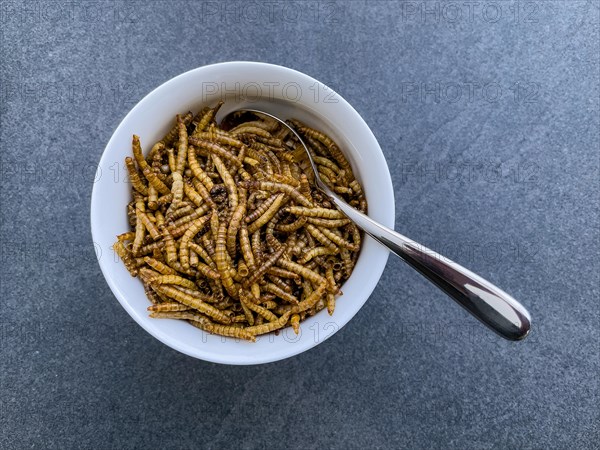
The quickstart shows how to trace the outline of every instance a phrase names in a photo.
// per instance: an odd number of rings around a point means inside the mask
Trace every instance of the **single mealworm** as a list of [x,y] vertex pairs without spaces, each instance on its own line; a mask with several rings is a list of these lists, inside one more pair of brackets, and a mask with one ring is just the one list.
[[359,249],[359,245],[349,242],[345,240],[341,237],[336,234],[328,228],[316,228],[331,241],[335,243],[338,247],[346,248],[352,251],[356,251]]
[[284,327],[288,320],[290,316],[291,312],[286,312],[279,318],[275,321],[260,325],[245,328],[244,330],[249,333],[253,335],[260,335],[268,333]]
[[177,288],[164,285],[155,286],[155,290],[156,290],[179,302],[199,311],[222,323],[228,324],[231,323],[231,319],[222,312],[213,306],[205,302],[198,298],[194,297],[179,290]]
[[224,159],[230,162],[239,168],[242,164],[236,155],[220,145],[213,142],[208,141],[200,139],[190,138],[189,142],[199,149],[204,150],[211,153],[213,157],[216,156]]
[[295,188],[289,185],[282,183],[271,182],[261,181],[246,181],[241,183],[242,187],[253,190],[257,189],[272,192],[279,192],[284,193],[291,197],[295,201],[307,208],[312,208],[312,203]]
[[230,337],[247,340],[254,343],[256,340],[255,336],[246,329],[232,326],[226,326],[214,323],[204,317],[198,316],[191,319],[189,323],[209,333]]
[[268,269],[268,268],[277,263],[281,256],[285,252],[285,248],[283,245],[279,250],[270,255],[268,259],[262,263],[252,275],[245,281],[244,286],[250,286],[261,278]]
[[239,232],[239,237],[240,249],[243,257],[246,263],[250,270],[254,272],[256,269],[256,265],[250,242],[249,235],[246,224],[242,222]]
[[240,291],[240,299],[243,305],[248,309],[252,311],[266,319],[267,321],[272,322],[279,320],[272,312],[265,308],[258,305],[249,299],[248,294],[243,291]]
[[153,312],[166,312],[183,311],[187,311],[192,309],[185,305],[178,302],[167,302],[165,303],[155,304],[148,307],[147,310]]
[[270,220],[272,219],[279,209],[285,198],[285,194],[279,194],[265,212],[253,222],[248,225],[248,232],[251,234],[258,230]]
[[194,236],[203,229],[211,218],[211,215],[206,215],[193,221],[188,228],[181,239],[179,250],[179,256],[180,262],[184,269],[189,269],[189,243]]
[[227,252],[226,247],[226,225],[224,222],[219,225],[215,247],[215,261],[221,277],[221,282],[228,293],[234,297],[237,295],[233,280],[229,271],[229,265],[226,256]]
[[313,217],[327,219],[345,219],[346,217],[343,213],[337,210],[318,207],[314,207],[310,208],[298,206],[290,206],[285,208],[287,212],[296,215],[300,215],[308,217]]
[[126,249],[121,241],[114,242],[113,248],[116,253],[123,262],[125,266],[129,272],[133,277],[137,276],[138,270],[134,261],[133,260],[132,256]]
[[162,275],[154,278],[150,280],[150,284],[153,285],[155,284],[158,285],[164,284],[181,286],[190,289],[196,289],[195,283],[189,280],[184,278],[177,275]]
[[142,181],[135,166],[134,160],[130,157],[125,157],[125,164],[129,175],[129,179],[133,188],[143,195],[148,195],[148,189],[146,185]]
[[295,334],[298,335],[300,330],[300,315],[298,314],[292,314],[290,319],[290,323],[293,329]]
[[220,158],[213,154],[212,159],[218,172],[223,180],[225,186],[227,190],[228,195],[229,205],[232,210],[236,208],[238,204],[238,195],[237,188],[231,174],[223,163]]
[[246,212],[246,192],[243,188],[239,190],[239,196],[240,200],[238,205],[234,211],[231,217],[227,231],[226,245],[229,255],[233,258],[235,255],[236,249],[237,235],[241,225],[243,219]]
[[150,257],[146,256],[143,259],[145,263],[151,267],[158,272],[164,275],[176,275],[178,271],[176,271],[162,262]]

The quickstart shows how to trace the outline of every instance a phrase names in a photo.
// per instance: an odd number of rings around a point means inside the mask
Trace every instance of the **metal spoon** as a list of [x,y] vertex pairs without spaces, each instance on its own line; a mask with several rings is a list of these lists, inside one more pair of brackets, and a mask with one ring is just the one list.
[[229,113],[222,121],[234,113],[247,112],[265,115],[279,122],[290,130],[304,147],[315,176],[315,183],[318,189],[328,196],[335,206],[367,234],[386,247],[442,290],[479,320],[501,336],[510,340],[520,340],[525,338],[530,330],[530,316],[527,310],[510,295],[469,270],[416,242],[380,224],[349,205],[328,187],[321,179],[315,163],[306,145],[299,134],[284,121],[273,115],[262,111],[244,108]]

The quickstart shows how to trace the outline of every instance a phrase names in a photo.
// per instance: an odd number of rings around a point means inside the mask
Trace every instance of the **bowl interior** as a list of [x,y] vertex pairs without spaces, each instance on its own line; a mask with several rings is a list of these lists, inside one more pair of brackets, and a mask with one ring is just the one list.
[[145,152],[173,126],[175,115],[190,110],[194,112],[221,99],[226,101],[218,117],[241,107],[261,109],[283,118],[296,118],[326,133],[336,141],[347,157],[364,189],[369,207],[369,215],[386,226],[393,227],[394,217],[393,191],[388,168],[378,143],[366,124],[354,109],[336,93],[317,81],[297,71],[264,63],[232,62],[202,67],[183,74],[158,87],[135,106],[118,127],[108,144],[99,164],[92,195],[91,219],[92,233],[101,268],[115,296],[134,319],[151,334],[166,344],[188,355],[214,362],[233,364],[255,364],[279,360],[305,351],[331,336],[352,318],[368,298],[378,282],[388,257],[388,252],[369,238],[365,238],[354,272],[342,288],[344,295],[338,299],[334,316],[329,316],[325,310],[301,323],[301,332],[298,336],[288,327],[276,335],[272,333],[261,337],[253,343],[208,334],[181,321],[148,318],[146,307],[150,306],[140,282],[130,276],[112,249],[116,235],[129,230],[125,210],[132,196],[123,159],[131,154],[131,138],[133,134],[139,135]]

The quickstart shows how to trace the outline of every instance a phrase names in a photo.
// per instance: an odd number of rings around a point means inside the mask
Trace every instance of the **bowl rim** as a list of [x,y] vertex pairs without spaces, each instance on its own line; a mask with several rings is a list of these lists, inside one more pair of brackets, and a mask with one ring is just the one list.
[[[389,254],[387,252],[370,265],[370,271],[375,280],[365,293],[365,298],[356,306],[347,319],[336,323],[340,326],[323,340],[305,340],[303,345],[288,346],[265,357],[233,358],[229,355],[221,355],[217,352],[203,351],[182,345],[167,333],[151,325],[149,321],[144,319],[128,300],[113,276],[108,265],[100,257],[98,260],[102,273],[113,294],[125,310],[144,330],[167,346],[194,358],[216,363],[232,365],[251,365],[268,363],[286,359],[312,349],[336,333],[348,323],[366,303],[377,285],[386,266]],[[201,66],[182,73],[165,81],[144,96],[125,116],[113,132],[103,151],[97,166],[99,168],[103,167],[110,148],[114,146],[120,131],[132,116],[142,112],[151,97],[186,78],[208,69],[222,68],[228,70],[233,68],[242,69],[252,67],[258,67],[278,71],[327,88],[335,95],[342,107],[354,115],[354,119],[360,122],[373,144],[373,149],[381,159],[384,169],[380,175],[392,201],[386,209],[380,223],[393,228],[395,219],[395,207],[394,190],[388,165],[382,150],[370,128],[359,113],[339,93],[307,74],[284,66],[254,61],[227,61]],[[91,197],[90,224],[93,243],[96,247],[96,228],[101,225],[101,220],[96,214],[100,193],[99,183],[94,183]],[[365,236],[365,240],[372,238]]]

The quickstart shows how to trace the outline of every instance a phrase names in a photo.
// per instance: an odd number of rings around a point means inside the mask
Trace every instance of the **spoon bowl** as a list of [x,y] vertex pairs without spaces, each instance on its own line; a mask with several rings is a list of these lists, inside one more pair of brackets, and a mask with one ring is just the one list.
[[366,233],[428,279],[479,320],[499,335],[509,340],[522,340],[529,334],[531,321],[528,311],[511,296],[485,279],[443,256],[379,223],[351,206],[325,184],[321,178],[315,162],[306,144],[298,132],[285,121],[276,116],[261,110],[243,108],[231,112],[223,118],[222,122],[227,120],[231,115],[243,112],[248,112],[270,117],[289,129],[303,146],[313,171],[316,187],[326,195],[336,207]]

